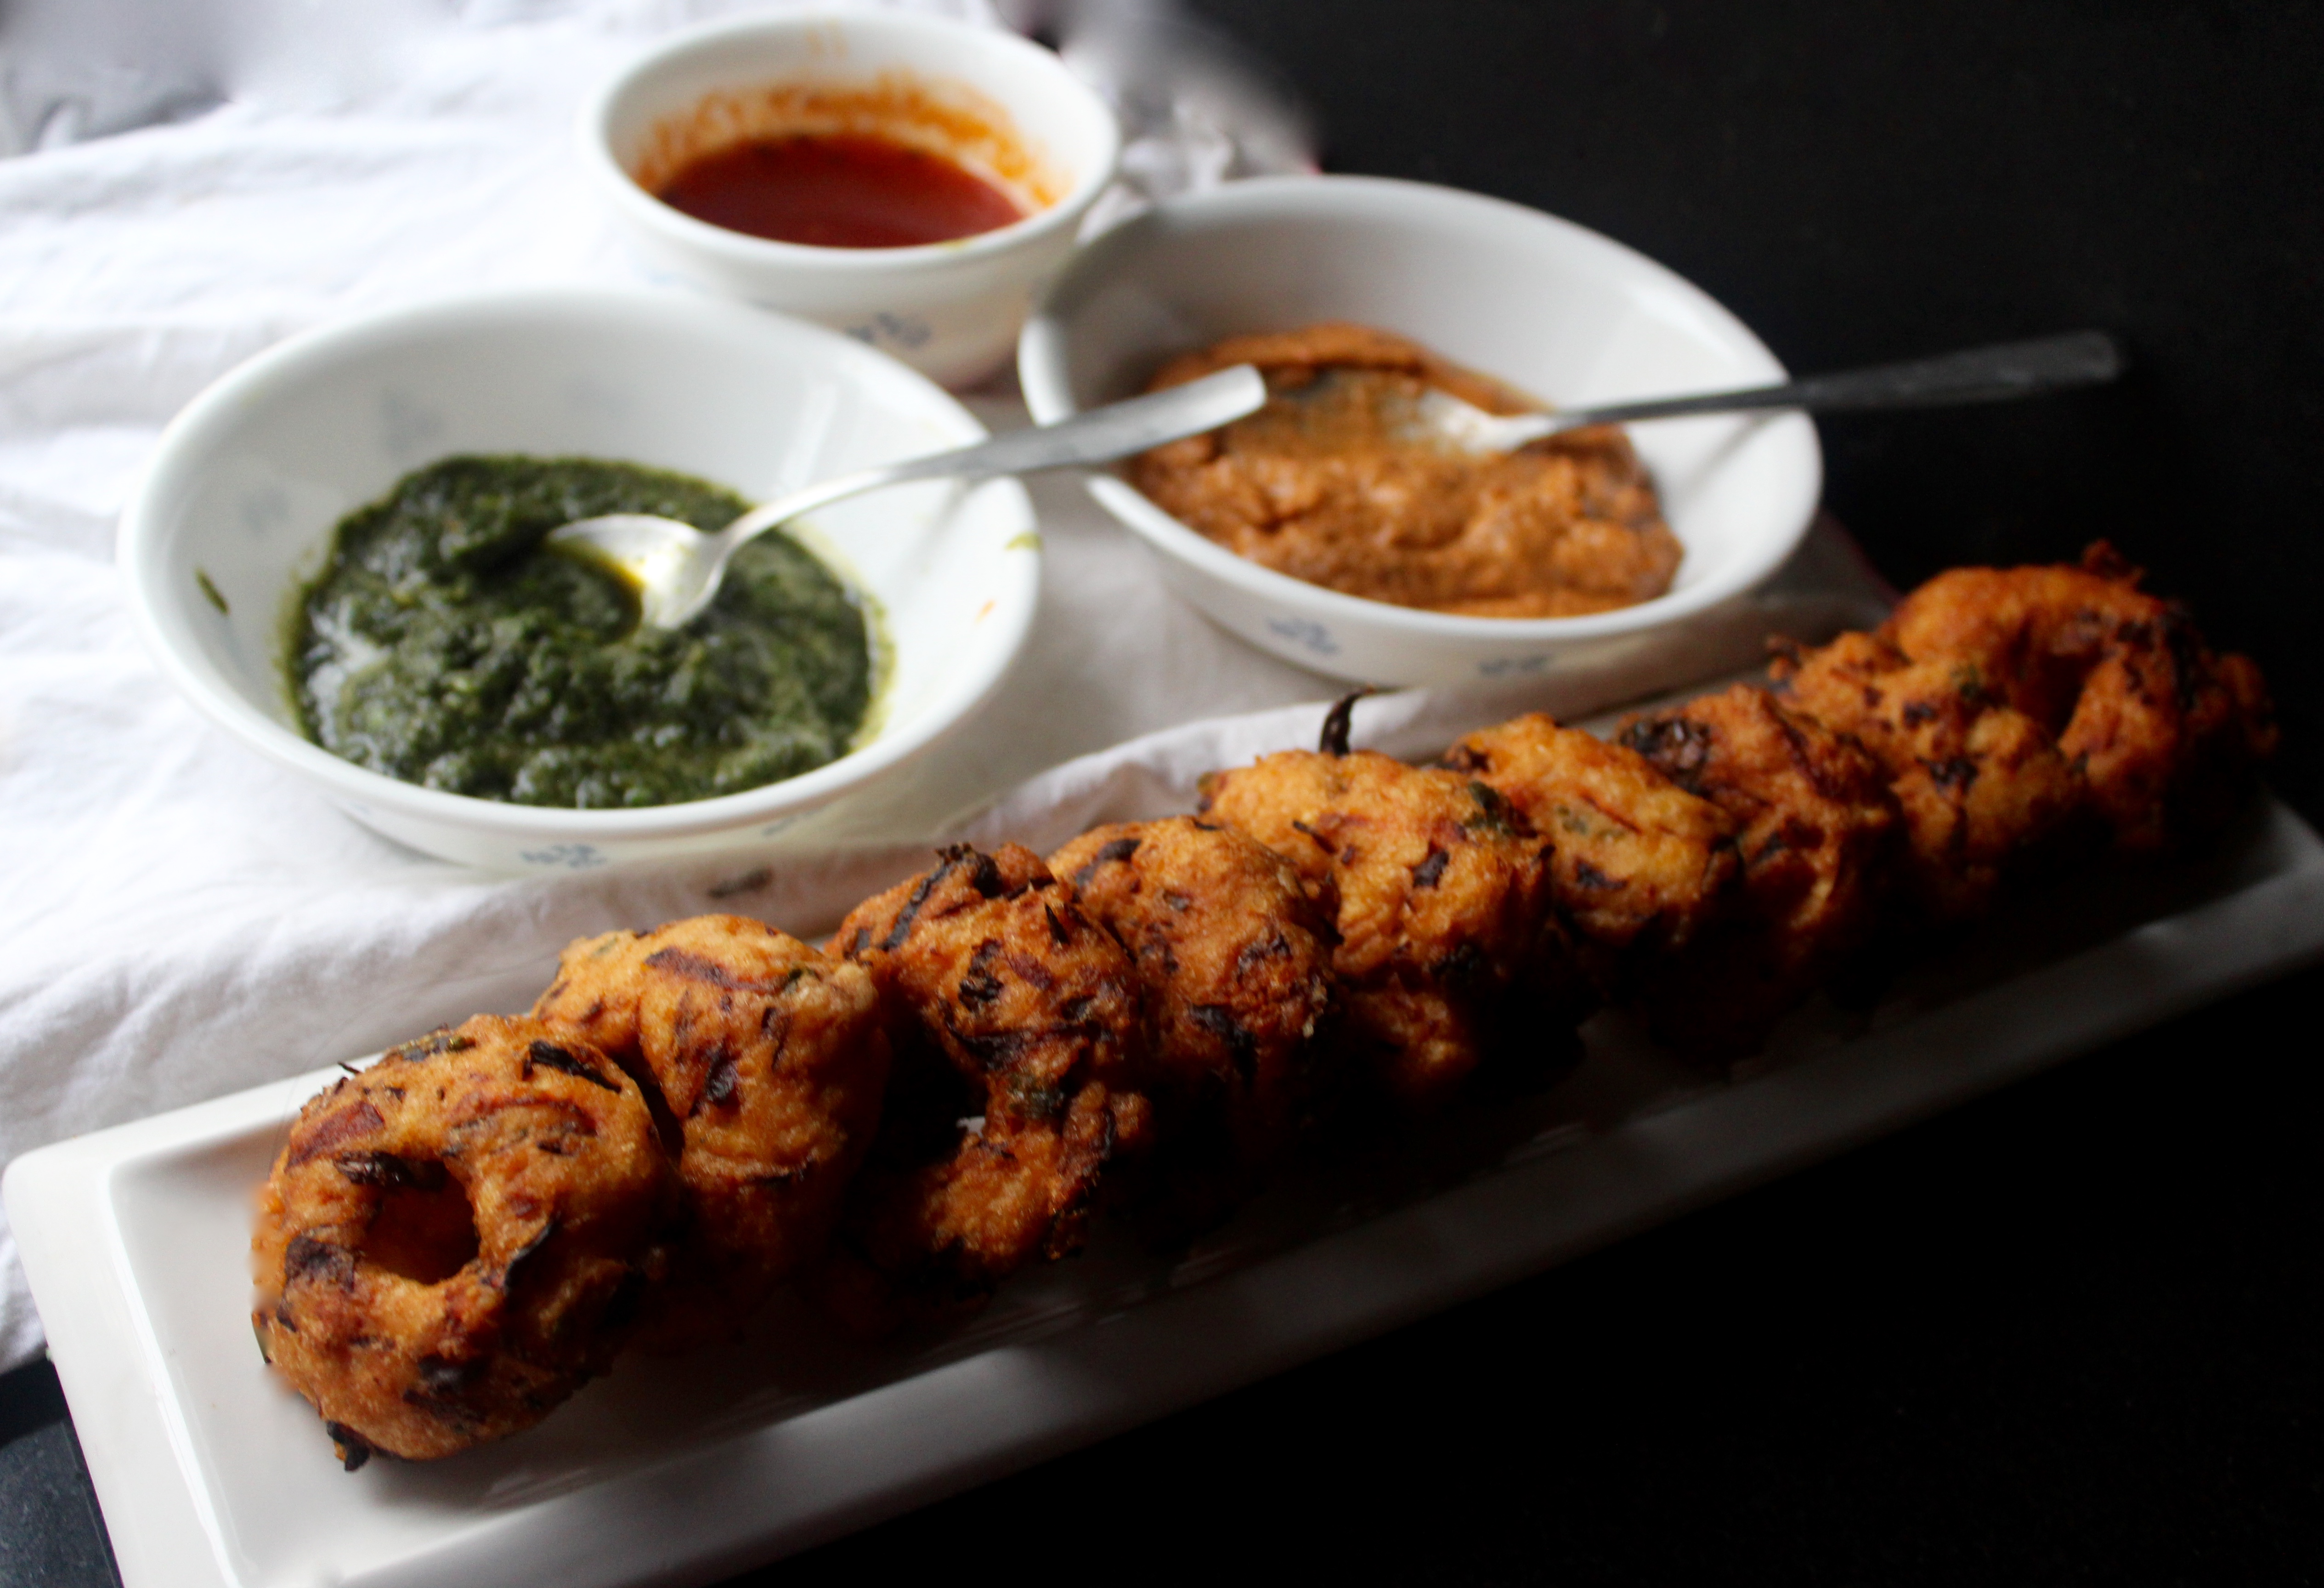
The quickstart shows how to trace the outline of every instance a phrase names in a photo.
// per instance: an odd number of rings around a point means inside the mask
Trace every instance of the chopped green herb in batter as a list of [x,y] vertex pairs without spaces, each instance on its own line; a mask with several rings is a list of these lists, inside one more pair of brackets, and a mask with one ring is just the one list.
[[454,457],[405,476],[387,496],[341,521],[326,569],[301,595],[286,660],[303,727],[317,743],[354,763],[424,787],[512,803],[595,808],[660,805],[733,793],[798,775],[844,754],[863,722],[874,690],[872,649],[864,611],[821,561],[779,531],[761,536],[737,554],[710,609],[675,632],[639,626],[633,596],[615,577],[541,548],[547,532],[569,521],[617,511],[661,514],[714,531],[749,508],[734,493],[677,474],[591,458]]

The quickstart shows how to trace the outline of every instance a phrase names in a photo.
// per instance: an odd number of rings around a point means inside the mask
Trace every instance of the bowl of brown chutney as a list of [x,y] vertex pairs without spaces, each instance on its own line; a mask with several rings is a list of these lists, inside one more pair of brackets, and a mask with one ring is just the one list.
[[[1335,678],[1383,685],[1493,684],[1555,676],[1641,690],[1751,660],[1766,626],[1753,603],[1806,535],[1821,486],[1815,426],[1801,413],[1701,416],[1562,437],[1486,471],[1344,443],[1312,448],[1314,414],[1289,426],[1265,410],[1222,434],[1178,444],[1088,484],[1102,506],[1156,551],[1158,575],[1214,623],[1277,656]],[[1784,368],[1752,332],[1701,289],[1616,241],[1537,210],[1448,188],[1370,177],[1258,178],[1166,200],[1093,240],[1053,282],[1020,338],[1019,371],[1034,420],[1047,424],[1232,356],[1260,361],[1278,399],[1322,374],[1382,377],[1440,389],[1485,409],[1593,403],[1780,382]]]

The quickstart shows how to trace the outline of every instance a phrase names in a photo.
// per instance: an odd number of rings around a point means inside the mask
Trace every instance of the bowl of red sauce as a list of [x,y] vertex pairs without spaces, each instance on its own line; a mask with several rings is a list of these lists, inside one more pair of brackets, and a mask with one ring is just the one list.
[[1120,140],[1111,110],[1050,51],[1003,31],[912,14],[743,17],[679,33],[620,71],[585,108],[579,131],[584,163],[641,261],[652,274],[815,320],[875,346],[948,385],[972,384],[1006,364],[1036,292],[1072,252],[1080,218],[1114,176]]

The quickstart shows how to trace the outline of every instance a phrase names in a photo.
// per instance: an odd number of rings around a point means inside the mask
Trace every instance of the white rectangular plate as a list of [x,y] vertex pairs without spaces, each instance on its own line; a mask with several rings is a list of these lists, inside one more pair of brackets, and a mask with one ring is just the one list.
[[1615,1015],[1585,1027],[1588,1059],[1549,1093],[1464,1113],[1388,1152],[1303,1164],[1222,1231],[1173,1264],[1104,1241],[1081,1261],[1024,1278],[968,1330],[917,1351],[838,1340],[802,1309],[779,1307],[745,1343],[678,1360],[631,1359],[530,1434],[442,1463],[338,1471],[313,1412],[264,1371],[249,1333],[246,1249],[253,1194],[292,1113],[334,1071],[300,1077],[26,1154],[7,1173],[5,1200],[127,1587],[169,1584],[623,1583],[707,1582],[1123,1429],[1418,1317],[1867,1140],[2324,954],[2324,845],[2293,813],[2266,801],[2207,856],[2155,870],[2100,870],[2016,900],[1973,937],[1914,964],[1868,1011],[1816,1003],[1792,1019],[1745,1077],[1716,1085],[1655,1053]]

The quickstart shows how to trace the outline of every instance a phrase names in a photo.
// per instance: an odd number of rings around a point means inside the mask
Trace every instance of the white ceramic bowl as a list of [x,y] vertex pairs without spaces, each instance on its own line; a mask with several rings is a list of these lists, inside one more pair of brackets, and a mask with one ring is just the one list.
[[320,568],[335,523],[413,469],[454,453],[489,452],[591,456],[682,470],[762,500],[824,475],[982,438],[982,426],[924,377],[843,336],[775,315],[685,294],[540,290],[465,296],[354,319],[289,340],[233,371],[198,397],[167,429],[121,522],[118,556],[140,631],[168,675],[200,708],[253,748],[310,779],[358,820],[415,848],[488,869],[538,872],[752,845],[928,749],[997,686],[1027,632],[1038,600],[1038,554],[1029,499],[1014,481],[898,486],[811,515],[814,536],[881,610],[892,653],[874,731],[854,752],[797,778],[735,795],[653,808],[583,811],[510,805],[426,789],[342,762],[301,735],[285,694],[281,623],[291,592]]
[[[1704,293],[1654,262],[1595,233],[1534,210],[1455,189],[1378,179],[1290,177],[1250,180],[1167,201],[1094,241],[1057,277],[1020,338],[1019,369],[1030,412],[1043,424],[1136,392],[1167,357],[1234,335],[1342,319],[1396,331],[1562,407],[1780,381],[1784,370],[1745,326]],[[1800,414],[1663,420],[1630,429],[1685,555],[1670,593],[1630,608],[1578,618],[1517,620],[1464,617],[1393,606],[1313,586],[1240,558],[1168,515],[1120,478],[1093,475],[1089,487],[1103,505],[1162,554],[1162,570],[1176,589],[1222,626],[1268,651],[1333,677],[1374,683],[1444,685],[1586,667],[1627,666],[1753,589],[1784,563],[1809,527],[1821,493],[1821,459],[1813,425]]]
[[[892,13],[739,18],[685,32],[646,54],[616,76],[585,109],[578,131],[588,177],[649,268],[703,289],[815,319],[893,354],[948,386],[969,384],[1004,365],[1037,290],[1070,254],[1082,216],[1114,177],[1120,139],[1112,111],[1051,52],[1008,32],[927,16]],[[1019,178],[983,170],[1036,209],[1021,221],[985,234],[925,246],[872,249],[818,247],[765,240],[705,223],[659,201],[635,177],[657,158],[658,128],[685,127],[716,96],[715,143],[737,128],[750,134],[784,129],[802,112],[765,99],[770,86],[807,84],[875,89],[883,78],[1001,126],[1031,160]],[[983,163],[971,146],[946,149],[973,169]],[[933,119],[923,134],[950,143]]]

